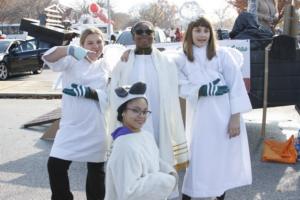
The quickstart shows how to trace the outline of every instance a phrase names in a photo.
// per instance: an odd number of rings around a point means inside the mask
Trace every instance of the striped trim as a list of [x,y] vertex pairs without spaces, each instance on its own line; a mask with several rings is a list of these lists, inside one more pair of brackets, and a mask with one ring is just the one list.
[[173,145],[173,149],[174,148],[181,145],[186,145],[188,143],[184,142],[183,143],[175,145]]
[[207,94],[210,96],[212,95],[212,86],[213,88],[212,83],[209,83],[208,90]]
[[183,163],[179,163],[174,166],[177,172],[178,171],[179,171],[187,168],[189,164],[189,161],[187,161]]
[[213,95],[215,95],[217,91],[217,87],[215,86],[213,86]]
[[179,151],[185,149],[187,149],[187,146],[184,147],[176,149],[173,149],[174,152]]
[[76,96],[79,96],[80,92],[78,88],[74,88],[74,93],[75,91]]
[[181,155],[189,153],[188,152],[188,150],[185,151],[180,153],[177,153],[173,155],[176,157],[177,157]]

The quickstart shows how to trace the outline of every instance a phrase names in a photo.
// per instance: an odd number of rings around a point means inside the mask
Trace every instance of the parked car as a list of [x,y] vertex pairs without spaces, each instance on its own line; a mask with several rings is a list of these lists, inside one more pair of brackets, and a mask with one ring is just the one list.
[[0,40],[0,80],[6,80],[10,75],[19,73],[28,72],[33,72],[34,74],[38,74],[42,72],[43,62],[41,59],[42,54],[50,48],[37,48],[37,40],[33,39],[34,40],[28,40],[8,39]]

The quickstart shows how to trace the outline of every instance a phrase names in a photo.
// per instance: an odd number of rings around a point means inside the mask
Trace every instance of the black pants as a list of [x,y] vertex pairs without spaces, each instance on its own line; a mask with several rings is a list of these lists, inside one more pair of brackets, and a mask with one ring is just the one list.
[[[48,170],[51,190],[52,192],[51,200],[73,200],[73,196],[70,190],[69,180],[68,175],[68,170],[72,162],[73,161],[64,160],[52,157],[49,157],[48,162]],[[105,195],[105,180],[104,163],[93,163],[87,162],[87,171],[86,188],[86,192],[87,200],[103,200]]]
[[[191,197],[187,196],[189,195],[182,194],[182,200],[191,200]],[[225,198],[225,191],[221,196],[215,198],[217,199],[214,200],[224,200]]]

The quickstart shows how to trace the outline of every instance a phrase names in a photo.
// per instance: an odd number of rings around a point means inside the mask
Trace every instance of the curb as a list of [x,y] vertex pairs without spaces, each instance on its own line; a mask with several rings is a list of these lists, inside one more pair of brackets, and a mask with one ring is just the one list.
[[62,97],[62,95],[60,94],[42,94],[26,93],[1,93],[0,95],[0,99],[7,99],[11,98],[16,99],[61,99]]

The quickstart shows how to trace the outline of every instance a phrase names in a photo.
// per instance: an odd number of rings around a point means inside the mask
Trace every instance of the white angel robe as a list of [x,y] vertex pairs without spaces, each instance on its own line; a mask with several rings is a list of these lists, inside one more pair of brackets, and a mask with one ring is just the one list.
[[[63,93],[62,98],[62,114],[58,132],[55,138],[50,154],[50,156],[66,160],[88,162],[104,162],[106,158],[107,144],[107,139],[104,118],[104,113],[107,106],[107,85],[109,73],[104,62],[101,60],[91,63],[84,59],[78,61],[71,56],[66,56],[53,63],[48,62],[44,59],[44,61],[53,71],[62,72],[62,88],[71,88],[72,83],[85,86],[89,86],[97,91],[99,102],[94,100],[83,97],[75,97]],[[45,55],[47,55],[54,51],[56,47],[46,51]]]
[[169,196],[176,186],[176,177],[168,173],[172,172],[176,173],[173,167],[160,159],[158,149],[152,134],[142,130],[141,132],[128,134],[127,135],[119,136],[113,143],[112,151],[107,163],[106,176],[106,191],[105,200],[165,200]]
[[115,88],[125,85],[131,85],[136,82],[140,81],[145,82],[147,86],[146,93],[147,99],[148,97],[149,108],[152,112],[143,127],[143,129],[153,133],[159,148],[161,158],[170,164],[175,166],[176,164],[177,169],[184,168],[187,162],[187,147],[179,102],[178,85],[177,68],[175,63],[169,59],[155,48],[154,47],[151,55],[135,55],[132,50],[130,54],[127,62],[119,62],[112,72],[110,87],[111,88],[110,101],[112,110],[110,113],[110,132],[120,125],[117,121],[116,105],[113,93]]
[[[209,61],[206,56],[206,47],[199,48],[193,47],[195,60],[193,63],[188,61],[183,52],[181,56],[176,62],[179,66],[180,95],[187,99],[186,127],[186,131],[189,150],[190,160],[184,179],[182,192],[192,197],[213,197],[222,195],[226,190],[240,186],[247,185],[252,183],[252,178],[250,158],[246,128],[241,115],[240,130],[240,135],[230,139],[228,132],[228,126],[231,114],[242,113],[251,110],[251,105],[242,77],[240,69],[234,59],[226,48],[221,48],[217,49],[217,54],[213,59]],[[222,80],[217,85],[228,85],[230,92],[221,96],[202,97],[198,98],[198,93],[200,86],[218,78]]]

